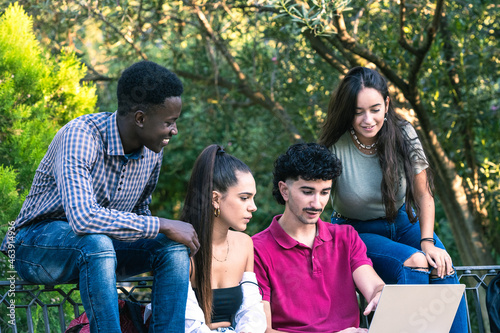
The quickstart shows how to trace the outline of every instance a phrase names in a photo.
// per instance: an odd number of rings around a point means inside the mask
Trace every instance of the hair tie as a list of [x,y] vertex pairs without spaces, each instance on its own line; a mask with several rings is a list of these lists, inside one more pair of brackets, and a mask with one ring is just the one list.
[[420,240],[420,244],[421,243],[424,241],[432,242],[435,246],[436,242],[437,241],[433,238],[423,238]]
[[217,151],[217,155],[221,155],[225,153],[224,149],[222,148],[224,147],[219,146]]

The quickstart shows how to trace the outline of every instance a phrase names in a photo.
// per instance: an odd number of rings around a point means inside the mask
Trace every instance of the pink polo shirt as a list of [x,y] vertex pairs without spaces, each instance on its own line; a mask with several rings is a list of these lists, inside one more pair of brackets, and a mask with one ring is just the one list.
[[272,328],[288,332],[299,332],[304,333],[317,332],[328,333],[340,331],[346,328],[359,326],[359,310],[352,273],[362,265],[373,265],[366,255],[366,247],[352,226],[332,224],[318,221],[318,232],[312,249],[291,238],[277,222],[281,215],[277,215],[268,228],[252,237],[255,249],[255,272],[263,293],[263,300],[270,302],[272,315]]

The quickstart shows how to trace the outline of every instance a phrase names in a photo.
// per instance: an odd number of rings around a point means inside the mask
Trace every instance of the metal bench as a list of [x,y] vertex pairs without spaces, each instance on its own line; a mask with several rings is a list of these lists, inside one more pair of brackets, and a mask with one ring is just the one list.
[[467,309],[469,321],[469,333],[476,332],[483,333],[490,332],[488,315],[486,309],[486,290],[488,285],[492,278],[496,276],[500,271],[500,266],[497,265],[493,266],[463,266],[455,267],[457,271],[458,276],[461,283],[466,285],[466,295]]
[[[64,332],[72,319],[77,317],[84,311],[81,301],[78,286],[74,284],[66,284],[54,286],[37,285],[18,280],[13,284],[9,281],[0,281],[0,332],[30,332]],[[461,266],[456,268],[461,283],[466,284],[466,298],[468,306],[469,332],[477,332],[482,333],[489,332],[489,324],[485,304],[485,291],[490,280],[500,272],[500,266]],[[119,298],[144,304],[150,302],[153,277],[134,277],[116,282]],[[11,316],[11,309],[15,312],[15,316]],[[369,321],[365,318],[365,325]]]

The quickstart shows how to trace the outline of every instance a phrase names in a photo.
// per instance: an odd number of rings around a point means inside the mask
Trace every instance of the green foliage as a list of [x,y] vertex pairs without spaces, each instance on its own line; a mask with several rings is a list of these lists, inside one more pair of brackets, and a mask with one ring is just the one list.
[[337,10],[341,12],[352,9],[348,7],[350,0],[338,0],[332,1],[314,0],[297,2],[289,0],[274,0],[268,2],[271,4],[275,4],[281,9],[282,13],[276,16],[276,18],[285,17],[295,23],[298,23],[301,27],[301,31],[310,30],[316,35],[319,36],[323,35],[326,36],[335,32],[333,21]]
[[[11,167],[5,167],[0,165],[0,221],[6,221],[0,224],[0,236],[2,240],[6,234],[9,226],[7,222],[10,222],[19,212],[23,203],[25,194],[19,195],[17,190],[16,173]],[[0,254],[0,271],[5,272],[9,271],[7,258]],[[0,278],[0,279],[4,279],[4,273]]]
[[[57,58],[45,55],[32,30],[32,20],[17,3],[9,6],[0,19],[0,134],[0,159],[2,163],[2,179],[12,177],[5,185],[10,191],[0,193],[0,202],[23,202],[23,197],[17,194],[29,189],[35,171],[53,137],[59,128],[74,117],[94,111],[96,99],[94,86],[80,84],[80,80],[86,75],[86,68],[71,54],[63,53]],[[11,209],[2,210],[1,223],[15,219],[19,211],[19,205],[13,205]]]
[[[86,64],[92,64],[94,76],[107,79],[98,83],[100,108],[111,112],[115,107],[115,80],[123,69],[137,60],[148,58],[181,73],[186,87],[179,135],[166,150],[164,168],[151,207],[154,213],[176,217],[181,207],[189,172],[198,153],[207,145],[215,142],[228,146],[228,150],[252,166],[259,188],[257,203],[259,208],[249,229],[250,234],[267,226],[271,216],[283,209],[275,204],[270,192],[272,162],[291,142],[282,124],[270,110],[250,99],[216,41],[225,44],[244,77],[247,87],[278,103],[288,115],[304,141],[314,141],[324,116],[330,93],[338,80],[338,73],[322,60],[301,33],[306,26],[318,36],[334,32],[335,9],[341,9],[348,29],[358,43],[386,62],[402,79],[407,80],[411,70],[412,54],[400,46],[399,5],[393,1],[282,1],[258,1],[251,5],[246,1],[233,1],[224,5],[219,1],[197,2],[214,32],[213,38],[207,35],[195,12],[193,3],[182,1],[120,1],[118,8],[115,1],[86,2],[66,1],[40,2],[25,0],[25,8],[34,15],[39,41],[56,52],[70,46]],[[457,173],[472,184],[470,189],[480,192],[483,210],[488,216],[484,225],[491,236],[497,235],[498,217],[498,141],[492,139],[498,131],[498,54],[498,11],[492,1],[474,1],[465,3],[446,3],[444,21],[451,35],[445,38],[441,29],[422,67],[418,83],[422,102],[433,112],[429,115],[447,155],[455,162]],[[435,10],[435,1],[407,2],[404,36],[410,47],[421,46]],[[474,151],[469,150],[469,160],[476,160],[480,176],[475,177],[464,153],[468,150],[463,141],[466,126],[471,127]],[[354,54],[342,52],[333,44],[330,51],[346,69],[356,59],[366,65],[370,64]],[[460,78],[461,109],[452,106],[456,88],[450,85],[448,72],[453,69]],[[452,63],[445,62],[445,39],[453,44]]]
[[[32,22],[30,18],[25,15],[21,7],[16,4],[10,6],[2,17],[0,25],[0,54],[2,61],[0,64],[0,69],[2,85],[7,84],[12,90],[9,92],[15,92],[12,97],[13,102],[20,99],[29,94],[26,88],[31,87],[38,87],[40,83],[39,78],[45,75],[44,70],[43,61],[39,56],[39,46],[32,31]],[[24,53],[18,53],[21,49]],[[5,109],[4,105],[1,109]]]
[[[408,80],[413,55],[399,43],[399,3],[392,1],[316,1],[257,0],[250,4],[245,0],[196,2],[215,34],[209,36],[196,14],[193,2],[176,0],[170,1],[117,1],[46,1],[22,0],[22,6],[33,18],[26,16],[20,6],[0,0],[8,9],[0,20],[0,162],[2,223],[14,219],[31,183],[34,172],[57,129],[76,116],[94,111],[95,103],[102,111],[116,110],[116,81],[122,70],[137,61],[146,58],[159,63],[177,72],[184,82],[183,112],[179,121],[179,134],[165,150],[164,164],[151,207],[155,215],[178,218],[193,163],[203,148],[212,143],[220,143],[252,168],[257,182],[257,211],[246,232],[252,234],[266,227],[273,216],[283,210],[271,196],[273,161],[293,141],[273,108],[281,107],[304,141],[315,141],[325,113],[330,94],[338,81],[339,72],[321,58],[302,33],[308,28],[317,36],[333,35],[334,9],[341,8],[348,30],[357,42],[385,62],[402,80]],[[442,25],[417,77],[420,99],[426,107],[439,143],[456,167],[456,173],[464,179],[467,195],[479,195],[480,206],[478,210],[484,217],[484,227],[491,244],[499,244],[500,226],[500,142],[496,139],[500,130],[500,77],[498,49],[499,11],[495,1],[446,2]],[[409,1],[406,8],[406,24],[402,30],[407,44],[416,48],[423,43],[435,9],[435,1]],[[368,61],[351,52],[342,51],[328,38],[323,38],[331,54],[342,66],[349,67],[356,61],[371,66]],[[437,229],[455,259],[457,255],[440,202],[449,198],[437,198]],[[256,95],[273,103],[273,107],[257,102]],[[96,87],[82,84],[81,80],[96,80]],[[238,66],[238,74],[228,60],[228,54]],[[327,220],[331,207],[327,207],[323,218]],[[80,61],[88,65],[89,73]],[[220,46],[227,46],[227,54]]]
[[[22,3],[34,19],[39,42],[57,54],[63,49],[70,48],[92,69],[87,78],[104,79],[98,83],[100,108],[107,111],[115,110],[115,85],[121,71],[135,61],[145,58],[158,62],[179,73],[185,84],[183,113],[179,122],[179,134],[165,151],[165,162],[151,208],[155,214],[177,217],[180,210],[188,177],[195,158],[204,147],[214,142],[222,144],[252,167],[258,184],[257,211],[248,233],[253,233],[267,226],[271,216],[283,209],[274,202],[270,192],[272,162],[291,142],[286,129],[271,110],[251,99],[244,89],[258,93],[281,106],[305,141],[314,141],[324,116],[330,93],[338,81],[338,73],[320,57],[301,33],[307,25],[319,35],[332,32],[333,12],[338,8],[342,10],[348,29],[357,42],[383,60],[402,78],[408,80],[413,55],[399,44],[399,5],[393,1],[256,1],[250,6],[247,1],[238,0],[223,4],[217,1],[197,2],[214,32],[214,36],[208,36],[196,14],[193,3],[182,1],[120,1],[118,8],[115,1],[59,1],[43,2],[26,0]],[[430,117],[442,146],[456,165],[457,173],[471,184],[469,192],[477,191],[481,198],[483,212],[487,212],[485,227],[492,238],[498,234],[499,182],[498,161],[499,143],[492,139],[498,131],[498,54],[498,11],[492,1],[473,1],[465,3],[446,3],[444,23],[423,64],[418,83],[422,101],[431,112]],[[410,46],[417,47],[423,43],[435,9],[435,1],[407,2],[404,36]],[[354,58],[370,66],[355,54],[342,52],[330,43],[331,53],[348,69]],[[231,56],[244,76],[244,81],[239,78],[216,42],[226,45]],[[458,89],[450,84],[450,70],[455,70],[459,78],[460,104],[453,101]],[[467,125],[472,132],[473,151],[464,145]],[[15,90],[7,80],[0,94],[11,96]],[[19,164],[27,165],[39,163],[35,157],[27,156]],[[452,43],[451,57],[446,55],[446,39]],[[24,141],[22,148],[28,154],[33,143]],[[475,161],[479,171],[477,178],[469,161]],[[58,125],[62,125],[71,116],[58,118]],[[23,126],[21,130],[38,131],[35,127]],[[5,109],[15,102],[6,99]],[[449,38],[443,35],[445,26],[450,34]],[[459,138],[459,144],[449,138]]]
[[0,166],[0,198],[3,198],[0,201],[0,221],[8,221],[12,216],[16,216],[19,212],[21,207],[24,200],[24,196],[19,196],[17,191],[16,184],[16,172],[9,167]]
[[[57,58],[44,51],[34,34],[32,20],[17,3],[10,5],[0,18],[0,191],[0,237],[2,241],[8,229],[8,222],[15,220],[31,185],[35,171],[57,130],[70,120],[80,115],[95,111],[96,96],[94,86],[79,83],[86,73],[86,67],[79,62],[74,54],[62,52]],[[0,259],[0,270],[5,273],[11,270],[7,264],[6,257],[2,255]],[[7,318],[5,307],[1,307],[0,315],[2,319]],[[58,324],[55,315],[51,320],[54,324]],[[4,322],[0,324],[0,330],[5,329]],[[27,330],[27,327],[18,327],[20,331]],[[34,318],[36,327],[39,322]],[[22,314],[18,319],[26,318]],[[40,324],[39,330],[43,329]]]
[[[497,258],[500,252],[499,241],[500,176],[499,171],[500,142],[495,139],[500,129],[499,104],[500,91],[498,46],[499,16],[498,6],[491,1],[446,2],[444,13],[436,39],[422,65],[417,82],[421,100],[429,112],[428,116],[440,145],[454,164],[457,175],[463,178],[465,191],[473,211],[482,216],[482,226],[489,244],[495,249]],[[350,4],[352,10],[343,12],[348,33],[355,39],[356,43],[384,62],[401,78],[407,82],[413,69],[414,54],[401,46],[401,37],[405,39],[409,46],[417,49],[425,43],[427,30],[431,24],[436,5],[434,1],[407,2],[405,8],[405,23],[400,30],[400,6],[393,1],[381,1],[371,2],[352,0]],[[316,35],[315,21],[330,22],[332,17],[325,13],[307,17],[297,8],[306,6],[321,10],[321,5],[313,4],[309,1],[274,1],[277,7],[288,6],[288,19],[300,28],[312,30]],[[350,58],[333,47],[330,53],[341,58]],[[443,210],[438,207],[437,222],[445,218]],[[334,28],[328,40],[333,40]],[[451,199],[441,197],[442,201]]]
[[446,129],[436,132],[438,139],[456,166],[457,173],[465,180],[467,191],[470,196],[478,195],[479,213],[483,215],[483,226],[489,242],[497,250],[496,257],[499,258],[500,245],[500,160],[500,142],[496,139],[500,130],[500,71],[498,50],[500,25],[500,13],[492,3],[483,1],[470,1],[466,3],[450,3],[448,12],[444,20],[439,34],[425,66],[429,68],[423,75],[422,82],[424,89],[423,100],[432,107],[432,118],[436,128]]

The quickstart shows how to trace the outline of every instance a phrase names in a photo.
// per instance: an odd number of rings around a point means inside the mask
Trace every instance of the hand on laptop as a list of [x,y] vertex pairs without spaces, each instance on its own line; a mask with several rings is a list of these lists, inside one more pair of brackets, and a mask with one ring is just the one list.
[[378,291],[369,303],[365,309],[363,313],[363,315],[367,316],[370,312],[375,311],[376,308],[378,304],[381,294],[382,289],[379,291]]

